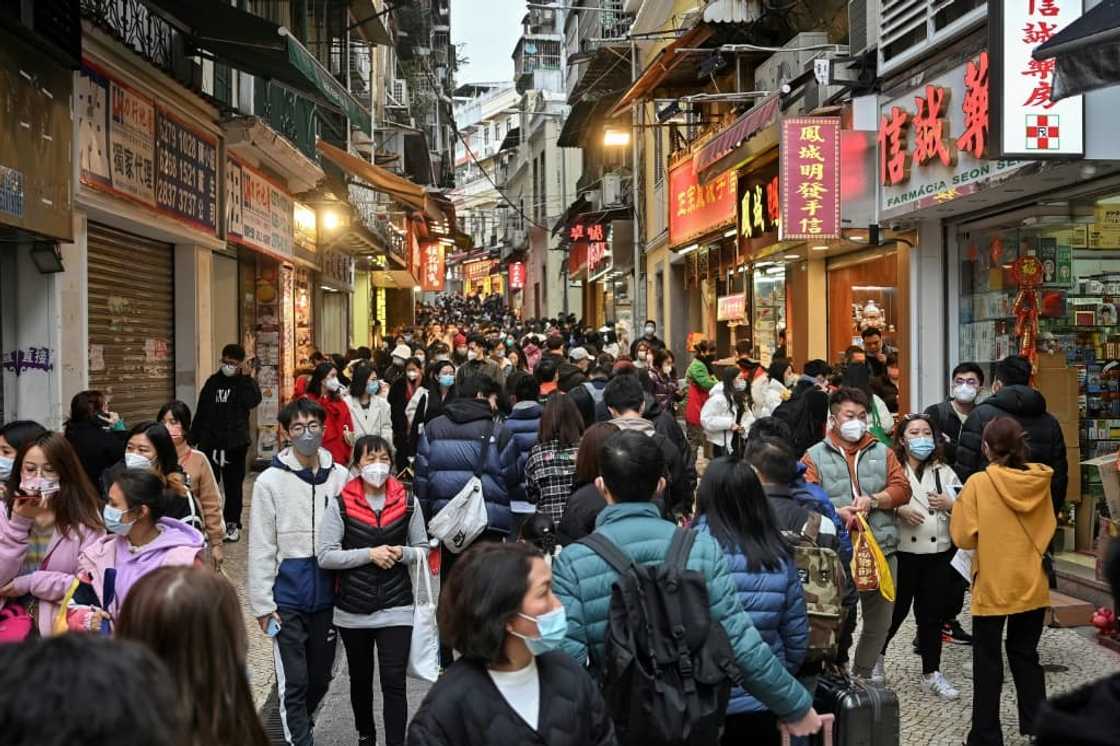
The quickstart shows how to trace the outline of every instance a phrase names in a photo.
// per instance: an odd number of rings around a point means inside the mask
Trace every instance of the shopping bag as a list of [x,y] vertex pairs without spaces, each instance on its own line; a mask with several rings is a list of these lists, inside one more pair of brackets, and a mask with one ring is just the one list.
[[31,635],[34,628],[35,621],[27,609],[14,599],[10,599],[0,605],[0,644],[20,643],[28,639]]
[[440,675],[439,637],[436,616],[436,606],[437,600],[432,588],[431,575],[427,561],[416,561],[413,582],[414,603],[413,608],[413,623],[407,671],[407,676],[434,683]]
[[493,422],[484,434],[480,450],[479,460],[474,473],[459,492],[430,520],[428,529],[431,536],[440,540],[451,552],[458,554],[468,547],[485,529],[488,524],[488,519],[483,491],[482,475],[493,436]]
[[895,590],[889,566],[863,514],[857,512],[857,519],[860,525],[860,530],[854,533],[852,538],[853,550],[851,565],[853,581],[857,589],[862,592],[878,590],[885,600],[894,602]]

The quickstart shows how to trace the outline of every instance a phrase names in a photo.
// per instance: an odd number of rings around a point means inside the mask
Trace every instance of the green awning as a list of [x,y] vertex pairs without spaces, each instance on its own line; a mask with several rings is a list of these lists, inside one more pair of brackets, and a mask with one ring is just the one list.
[[352,123],[368,134],[372,134],[372,119],[370,114],[322,64],[286,28],[217,0],[142,0],[158,15],[181,32],[199,49],[204,50],[237,68],[282,84],[343,112]]

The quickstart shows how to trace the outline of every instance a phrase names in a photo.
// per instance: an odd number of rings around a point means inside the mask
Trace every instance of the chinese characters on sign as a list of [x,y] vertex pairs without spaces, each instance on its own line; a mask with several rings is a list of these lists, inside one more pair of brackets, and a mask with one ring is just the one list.
[[1055,59],[1035,60],[1032,56],[1033,50],[1082,15],[1084,0],[1000,0],[999,22],[990,21],[994,48],[1003,50],[996,60],[999,97],[998,104],[1001,153],[1008,156],[1033,157],[1052,155],[1082,155],[1084,151],[1084,106],[1082,96],[1069,97],[1057,102],[1051,101],[1055,69]]
[[782,188],[779,234],[780,240],[807,240],[836,238],[840,236],[840,119],[831,117],[789,118],[782,122],[781,133],[780,183]]
[[[294,202],[288,194],[277,187],[262,174],[232,158],[227,158],[227,200],[233,204],[227,204],[227,233],[230,240],[250,247],[274,252],[288,256],[293,253],[293,218]],[[240,189],[235,193],[232,188],[238,185]]]
[[110,132],[110,154],[111,176],[113,188],[149,205],[155,205],[154,168],[155,109],[152,102],[131,89],[115,81],[111,81]]
[[669,238],[671,246],[677,246],[724,227],[735,224],[737,209],[736,178],[734,171],[726,171],[705,184],[700,184],[693,168],[693,161],[690,159],[679,164],[669,172]]
[[764,182],[758,182],[750,185],[744,190],[740,203],[739,228],[740,235],[748,239],[758,238],[768,231],[774,231],[780,222],[779,178],[774,176]]
[[609,241],[611,232],[610,226],[600,223],[578,223],[569,227],[568,232],[568,238],[572,242],[573,254],[576,246],[581,244],[585,247],[581,251],[582,265],[577,269],[570,269],[572,274],[586,267],[589,280],[594,280],[613,266]]
[[520,262],[514,262],[509,265],[509,286],[510,290],[519,290],[524,288],[526,279],[526,268],[524,263]]
[[746,297],[744,292],[733,295],[717,297],[717,321],[744,321],[746,317]]
[[158,167],[156,197],[158,206],[184,220],[199,224],[210,232],[217,229],[217,141],[181,124],[161,109],[157,112],[156,146]]
[[50,347],[30,347],[25,350],[17,349],[4,354],[2,364],[3,370],[18,376],[27,371],[38,371],[47,372],[54,369]]
[[428,292],[443,292],[445,283],[445,269],[444,248],[442,244],[437,241],[431,241],[422,244],[422,261],[420,283],[422,290]]

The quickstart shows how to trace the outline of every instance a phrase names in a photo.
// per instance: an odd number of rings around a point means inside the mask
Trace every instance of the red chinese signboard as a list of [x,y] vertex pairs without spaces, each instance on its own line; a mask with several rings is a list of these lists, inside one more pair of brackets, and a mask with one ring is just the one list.
[[422,257],[420,283],[422,290],[426,292],[443,292],[445,282],[445,267],[444,248],[442,244],[433,241],[423,244],[421,248]]
[[838,238],[841,232],[840,201],[840,119],[832,117],[809,117],[784,119],[781,126],[781,162],[780,181],[781,187],[779,240],[808,240]]
[[568,238],[570,242],[569,263],[569,275],[574,276],[586,269],[589,275],[594,274],[601,271],[605,262],[610,259],[610,248],[609,243],[610,229],[609,224],[597,223],[577,223],[568,228]]
[[524,263],[520,262],[514,262],[509,265],[509,290],[516,290],[525,288],[526,274],[526,268]]
[[767,180],[748,183],[740,198],[739,232],[744,238],[751,239],[757,238],[768,232],[776,230],[781,218],[779,176],[773,176]]
[[693,159],[679,163],[669,174],[669,241],[671,246],[677,247],[716,230],[735,225],[737,214],[736,176],[733,171],[724,172],[708,183],[701,185],[693,168]]
[[485,260],[471,262],[463,265],[463,275],[464,279],[471,283],[478,282],[489,276],[495,261],[487,259]]

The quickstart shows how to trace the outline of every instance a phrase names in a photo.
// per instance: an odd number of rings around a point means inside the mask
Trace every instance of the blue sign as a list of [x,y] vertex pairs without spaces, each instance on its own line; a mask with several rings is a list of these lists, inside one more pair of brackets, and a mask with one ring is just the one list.
[[156,186],[156,203],[162,210],[217,233],[217,142],[185,126],[161,109],[157,109],[156,144],[157,177]]

